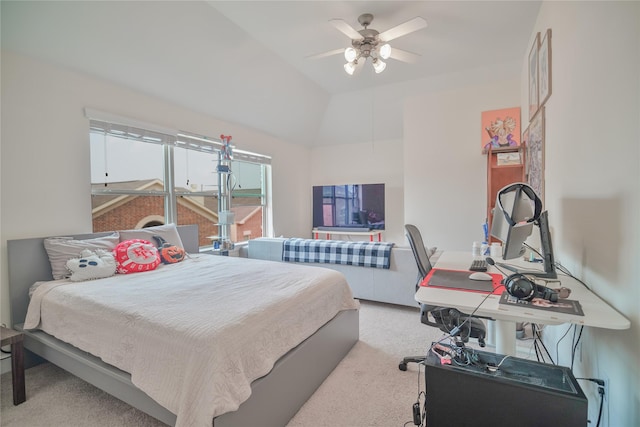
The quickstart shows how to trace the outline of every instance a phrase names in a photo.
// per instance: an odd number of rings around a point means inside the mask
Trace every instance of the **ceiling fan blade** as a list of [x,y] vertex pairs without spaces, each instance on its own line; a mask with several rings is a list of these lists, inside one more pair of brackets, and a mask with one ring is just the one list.
[[339,48],[341,49],[336,49],[329,51],[317,54],[306,56],[306,59],[317,59],[324,58],[330,56],[332,56],[338,54],[343,54],[345,50],[344,48]]
[[427,21],[421,17],[416,17],[404,23],[398,25],[383,32],[378,35],[379,40],[384,42],[388,42],[392,40],[410,33],[427,27]]
[[395,48],[392,48],[391,51],[390,58],[404,62],[409,63],[416,63],[420,56],[420,55],[415,53]]
[[359,40],[363,38],[362,35],[351,26],[342,19],[332,19],[328,22],[348,37],[353,40]]

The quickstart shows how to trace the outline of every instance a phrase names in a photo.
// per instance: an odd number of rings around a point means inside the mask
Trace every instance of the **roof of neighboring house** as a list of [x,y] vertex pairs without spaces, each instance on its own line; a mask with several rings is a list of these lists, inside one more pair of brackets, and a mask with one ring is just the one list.
[[[92,197],[92,213],[95,217],[121,206],[127,203],[131,200],[140,196],[127,194],[116,194],[112,195],[96,195]],[[114,189],[123,190],[139,190],[137,191],[152,190],[161,191],[164,187],[163,181],[157,179],[152,179],[148,180],[126,181],[109,183]],[[218,219],[217,209],[213,210],[204,205],[193,200],[189,197],[182,197],[178,199],[178,203],[183,205],[214,222]],[[104,188],[104,184],[92,184],[92,188]],[[187,191],[184,187],[179,190]]]
[[[92,184],[92,189],[108,189],[110,185],[114,189],[129,191],[158,190],[163,190],[163,184],[161,180],[157,179],[151,179],[147,180],[122,181],[106,184]],[[123,195],[116,194],[112,195],[96,195],[92,196],[92,211],[95,216],[112,209],[125,204],[136,195]],[[188,198],[181,198],[179,202],[188,206],[194,210],[201,210],[203,215],[209,217],[214,216],[217,222],[217,198],[208,197],[204,199],[204,205],[192,201]],[[238,224],[243,224],[259,211],[262,206],[247,206],[240,205],[230,207],[235,214],[235,222]],[[240,203],[242,196],[233,198]],[[188,191],[184,187],[179,190]]]
[[260,212],[261,206],[232,206],[231,209],[235,214],[235,224],[243,224],[247,221],[254,215],[259,212]]
[[[123,181],[105,184],[104,183],[96,184],[91,184],[92,189],[106,190],[113,186],[120,190],[139,190],[150,189],[154,183],[161,183],[161,181],[157,179],[150,179],[148,180]],[[94,195],[92,198],[92,209],[95,210],[122,196],[120,195]]]

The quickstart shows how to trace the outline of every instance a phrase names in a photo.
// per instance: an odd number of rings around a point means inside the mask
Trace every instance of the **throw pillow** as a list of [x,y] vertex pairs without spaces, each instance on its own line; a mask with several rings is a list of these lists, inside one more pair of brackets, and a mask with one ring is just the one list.
[[173,244],[167,242],[163,237],[156,235],[152,236],[157,243],[157,244],[160,257],[162,264],[170,264],[177,263],[181,261],[185,258],[185,250],[182,248]]
[[81,257],[71,259],[67,261],[66,266],[71,273],[70,280],[75,282],[110,277],[116,273],[116,263],[112,252],[108,252],[100,249],[93,251],[86,249],[81,252]]
[[86,249],[94,251],[98,249],[108,251],[112,251],[120,241],[118,232],[106,236],[82,240],[71,237],[56,237],[44,239],[44,246],[50,261],[53,279],[62,279],[70,276],[70,274],[66,267],[66,263],[69,259],[76,258],[82,251]]
[[119,232],[121,242],[134,239],[140,239],[152,242],[154,242],[154,236],[161,236],[165,241],[183,249],[184,246],[175,224],[167,224],[164,225],[132,230],[123,230]]
[[140,239],[133,239],[124,241],[119,243],[114,250],[114,255],[117,265],[117,269],[118,273],[124,274],[154,270],[160,263],[160,258],[157,248],[151,242]]

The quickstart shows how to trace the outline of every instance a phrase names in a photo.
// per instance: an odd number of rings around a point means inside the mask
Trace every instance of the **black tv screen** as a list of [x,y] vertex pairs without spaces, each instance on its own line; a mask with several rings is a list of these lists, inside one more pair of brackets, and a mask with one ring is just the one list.
[[385,184],[346,184],[344,185],[313,186],[313,228],[327,227],[336,228],[361,228],[365,230],[385,230]]

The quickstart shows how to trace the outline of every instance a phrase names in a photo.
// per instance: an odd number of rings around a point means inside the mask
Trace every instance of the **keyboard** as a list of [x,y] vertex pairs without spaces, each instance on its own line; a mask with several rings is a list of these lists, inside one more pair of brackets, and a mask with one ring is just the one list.
[[470,271],[477,271],[486,272],[487,270],[487,263],[485,259],[474,259],[471,264],[469,268]]

